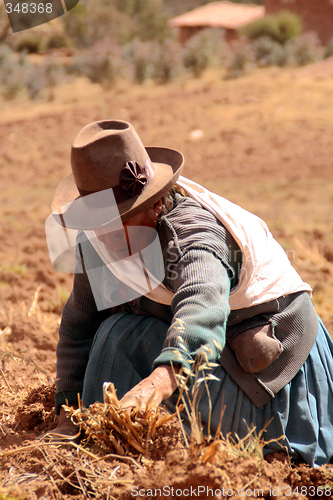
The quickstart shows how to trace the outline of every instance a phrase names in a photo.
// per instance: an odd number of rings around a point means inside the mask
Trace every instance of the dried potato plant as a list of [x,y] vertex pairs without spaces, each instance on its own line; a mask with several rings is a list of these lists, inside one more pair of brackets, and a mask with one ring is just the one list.
[[82,429],[85,435],[83,444],[91,443],[105,452],[113,451],[121,456],[134,456],[139,454],[149,457],[153,447],[168,447],[167,438],[164,433],[165,425],[172,420],[176,420],[177,414],[170,414],[162,408],[153,409],[148,403],[145,411],[139,411],[140,405],[140,400],[136,407],[129,411],[121,408],[113,383],[106,382],[103,387],[104,403],[97,402],[85,409],[81,400],[79,400],[79,408],[75,409],[65,406],[64,407],[71,417],[72,421]]

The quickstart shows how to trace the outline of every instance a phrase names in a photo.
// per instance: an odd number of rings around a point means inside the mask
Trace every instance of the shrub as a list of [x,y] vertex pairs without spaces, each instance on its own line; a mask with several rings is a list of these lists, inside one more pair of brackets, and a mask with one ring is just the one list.
[[326,47],[324,55],[325,59],[326,58],[333,56],[333,37],[329,42],[327,46]]
[[80,55],[75,58],[73,63],[69,69],[70,72],[88,77],[92,83],[99,83],[107,88],[112,86],[117,76],[121,75],[124,64],[124,52],[119,46],[115,45],[113,41],[109,39],[105,39],[96,43],[89,49],[84,50],[80,52]]
[[184,67],[192,72],[198,78],[206,68],[220,60],[221,60],[223,51],[225,50],[225,43],[220,31],[213,29],[206,29],[200,31],[188,40],[184,48],[182,60]]
[[6,79],[3,83],[1,93],[5,100],[13,100],[17,95],[23,88],[22,77],[22,69],[20,68],[13,72],[8,75]]
[[13,100],[24,87],[24,79],[26,66],[24,57],[18,60],[16,55],[7,45],[2,45],[0,48],[0,89],[1,95],[7,100]]
[[74,45],[80,48],[83,48],[91,46],[92,42],[88,21],[89,17],[86,6],[81,1],[72,10],[63,17],[63,23],[66,35],[72,40]]
[[164,41],[169,34],[169,30],[167,26],[167,18],[159,0],[148,0],[137,2],[114,0],[85,0],[85,2],[81,2],[65,16],[63,20],[66,34],[72,41],[74,45],[80,48],[90,48],[96,42],[112,36],[118,45],[126,45],[136,38],[145,41],[153,40]]
[[25,86],[28,96],[31,100],[35,100],[39,96],[41,92],[46,86],[46,82],[44,70],[43,66],[37,66],[33,65],[26,70],[25,81]]
[[14,63],[8,60],[1,66],[1,76],[0,80],[1,92],[2,96],[7,100],[13,100],[17,95],[24,87],[25,67],[14,62]]
[[240,29],[240,33],[252,40],[263,37],[268,37],[281,44],[284,44],[288,41],[299,36],[302,30],[302,24],[300,18],[296,15],[287,11],[282,11],[276,15],[268,15]]
[[251,45],[245,40],[242,38],[231,43],[231,51],[226,66],[227,71],[225,77],[226,79],[237,78],[241,76],[245,73],[247,66],[253,62],[253,50]]
[[178,44],[170,39],[162,43],[150,41],[142,42],[138,39],[137,39],[126,47],[127,59],[132,68],[132,77],[135,82],[141,84],[147,79],[152,78],[157,84],[163,84],[172,80],[180,72],[180,57],[179,55],[180,49]]
[[18,52],[32,53],[36,53],[41,52],[45,49],[45,36],[39,33],[26,31],[28,32],[21,33],[15,40],[13,46],[14,50]]
[[170,40],[166,40],[163,44],[155,44],[154,49],[152,60],[152,77],[155,82],[159,84],[164,84],[169,82],[176,76],[179,71],[180,65],[179,48],[178,44]]
[[163,7],[161,0],[146,0],[143,2],[137,2],[139,12],[137,16],[137,34],[142,41],[151,40],[155,40],[162,44],[170,34],[167,24],[168,19]]
[[108,53],[97,53],[92,49],[84,58],[83,63],[81,67],[81,73],[89,78],[91,82],[96,83],[100,83],[106,86],[111,86],[114,82],[114,73],[112,61]]
[[315,62],[321,59],[324,54],[324,50],[319,40],[318,35],[314,32],[307,32],[302,35],[296,39],[291,41],[287,44],[286,48],[289,54],[289,57],[292,63],[297,66],[301,66]]
[[152,42],[142,42],[138,39],[135,39],[132,44],[128,45],[126,49],[128,57],[128,60],[133,70],[133,80],[137,83],[142,84],[146,79],[151,77],[151,64],[153,55],[153,51]]
[[64,71],[62,67],[57,64],[56,59],[51,56],[47,58],[43,66],[41,74],[41,85],[45,80],[45,85],[48,89],[49,93],[48,98],[49,101],[53,100],[54,96],[54,90],[56,86],[60,83],[64,76]]
[[135,37],[136,33],[136,27],[135,20],[121,12],[114,7],[110,7],[110,0],[99,1],[93,0],[89,10],[88,24],[89,26],[90,38],[94,43],[106,38],[110,39],[112,37],[116,45],[125,45]]
[[285,47],[270,38],[270,37],[265,36],[257,39],[253,42],[253,46],[254,60],[258,66],[263,67],[274,65],[279,66],[285,66],[288,61],[288,52]]
[[[12,57],[12,50],[6,45],[0,45],[0,68],[4,65],[5,65],[9,58],[10,57]],[[1,80],[1,76],[0,77]],[[1,72],[0,74],[1,75]]]
[[70,46],[70,42],[69,38],[63,33],[53,32],[46,37],[45,42],[45,48],[46,50],[51,49],[56,49]]

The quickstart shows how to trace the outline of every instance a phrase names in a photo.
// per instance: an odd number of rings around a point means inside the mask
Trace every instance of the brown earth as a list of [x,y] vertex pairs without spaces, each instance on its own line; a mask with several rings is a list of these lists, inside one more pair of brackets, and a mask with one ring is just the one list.
[[[333,332],[333,244],[331,210],[333,199],[333,113],[333,79],[293,70],[268,69],[255,72],[240,79],[224,81],[217,72],[208,72],[201,80],[187,78],[163,87],[147,84],[141,87],[132,87],[122,81],[108,92],[83,80],[69,82],[56,89],[54,101],[30,103],[22,97],[11,103],[0,101],[0,242],[0,409],[0,478],[3,489],[10,498],[17,491],[21,498],[132,498],[130,487],[143,499],[153,496],[149,489],[169,487],[160,498],[171,496],[171,486],[176,491],[199,486],[232,491],[235,498],[241,498],[240,488],[264,491],[247,497],[282,498],[331,498],[329,490],[317,489],[333,483],[332,469],[291,465],[284,455],[263,462],[259,454],[233,456],[220,446],[203,464],[203,447],[184,447],[178,425],[170,425],[166,435],[174,449],[165,457],[153,458],[100,456],[98,451],[73,450],[40,444],[38,436],[55,426],[53,402],[55,371],[55,352],[61,309],[70,291],[72,276],[53,271],[48,257],[43,223],[50,212],[50,203],[55,186],[70,171],[69,160],[70,144],[80,128],[91,121],[106,118],[118,118],[132,121],[146,145],[159,145],[182,150],[186,159],[185,176],[192,178],[264,218],[299,272],[313,286],[315,304],[329,330]],[[206,490],[199,498],[212,498]],[[0,486],[0,499],[5,497]]]

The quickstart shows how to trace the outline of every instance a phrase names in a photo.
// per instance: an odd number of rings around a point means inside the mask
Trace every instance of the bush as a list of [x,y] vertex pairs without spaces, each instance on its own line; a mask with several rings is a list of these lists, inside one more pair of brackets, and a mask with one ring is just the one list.
[[135,39],[132,44],[128,45],[126,48],[127,56],[129,63],[132,67],[133,71],[133,75],[132,79],[138,84],[142,84],[146,79],[151,77],[151,63],[153,55],[153,46],[152,42],[142,42],[138,39]]
[[24,82],[26,67],[22,60],[21,64],[15,60],[14,54],[9,52],[5,49],[1,48],[1,52],[0,59],[1,63],[0,72],[0,83],[1,93],[3,97],[7,100],[11,100],[15,98],[20,91],[24,88]]
[[1,67],[6,64],[6,63],[10,57],[12,57],[13,52],[12,51],[7,45],[0,45],[0,80],[1,78],[1,74],[2,72]]
[[45,81],[45,85],[48,89],[49,92],[48,97],[49,101],[53,100],[54,96],[54,90],[56,86],[60,83],[64,76],[64,71],[62,67],[57,64],[56,59],[51,56],[47,58],[43,66],[41,76],[41,84]]
[[46,84],[45,74],[43,66],[31,66],[27,71],[25,77],[25,86],[28,96],[31,100],[35,100],[40,95],[41,91],[45,88]]
[[5,100],[13,100],[17,95],[24,87],[23,81],[24,75],[24,71],[21,67],[17,67],[15,70],[7,74],[6,78],[2,82],[1,93]]
[[152,79],[159,84],[163,84],[172,80],[180,72],[180,58],[179,54],[180,50],[179,45],[175,42],[171,40],[167,40],[161,44],[156,41],[142,42],[138,38],[126,47],[127,60],[132,68],[132,79],[137,83],[141,84],[147,79]]
[[17,52],[32,53],[39,53],[54,48],[60,48],[69,45],[69,40],[64,32],[63,23],[60,19],[56,19],[52,21],[52,24],[48,23],[20,32],[14,34],[8,42],[12,49]]
[[57,49],[70,46],[71,44],[69,39],[64,33],[52,32],[46,37],[45,42],[45,50],[52,49]]
[[220,31],[213,29],[206,29],[200,31],[188,40],[185,45],[182,58],[184,67],[192,72],[194,76],[199,77],[205,69],[211,65],[216,63],[222,59],[222,55],[225,48],[225,43]]
[[173,79],[178,74],[180,66],[179,48],[178,44],[170,40],[166,40],[163,44],[155,44],[152,60],[152,68],[151,72],[152,74],[152,78],[155,82],[159,84],[163,84],[167,83]]
[[245,40],[242,38],[231,43],[231,51],[229,56],[229,60],[226,65],[227,70],[225,78],[228,79],[241,77],[245,73],[247,66],[253,62],[253,49],[251,45]]
[[14,99],[20,91],[26,91],[30,99],[35,100],[45,88],[49,90],[48,100],[53,98],[54,89],[64,77],[64,71],[62,67],[57,64],[56,59],[52,57],[46,57],[44,64],[34,65],[28,62],[28,58],[24,52],[16,54],[5,44],[0,47],[0,91],[3,97],[8,100]]
[[91,46],[92,40],[89,27],[89,23],[87,21],[89,18],[87,10],[83,3],[79,2],[72,10],[63,17],[63,23],[66,34],[72,41],[75,46],[79,48],[85,48]]
[[161,0],[152,0],[136,1],[128,0],[124,1],[120,0],[85,0],[76,5],[63,19],[64,26],[66,34],[72,41],[73,45],[79,48],[90,48],[96,42],[112,36],[118,45],[126,45],[136,38],[145,41],[157,40],[162,44],[171,33],[167,25],[167,17],[162,5]]
[[257,39],[253,42],[253,46],[254,60],[258,66],[263,67],[274,65],[279,66],[285,66],[288,62],[288,53],[284,46],[266,36]]
[[327,46],[326,47],[324,55],[325,59],[326,58],[333,56],[333,37],[329,42]]
[[108,38],[112,35],[118,41],[123,31],[130,31],[133,27],[129,18],[125,16],[112,6],[108,5],[105,0],[87,0],[84,2],[80,2],[68,13],[63,18],[63,23],[66,35],[72,42],[75,47],[83,49],[92,47],[98,41]]
[[42,52],[45,48],[45,37],[41,34],[27,31],[21,34],[16,39],[13,46],[14,50],[18,52],[33,53],[37,53]]
[[170,32],[167,23],[168,19],[163,8],[162,0],[146,0],[143,2],[136,2],[140,7],[137,18],[137,34],[142,41],[151,40],[155,40],[162,44],[170,35]]
[[321,60],[324,54],[324,50],[321,44],[317,34],[314,32],[307,32],[302,35],[296,39],[292,41],[288,42],[286,48],[288,52],[291,63],[297,66],[301,66],[315,62]]
[[268,37],[281,44],[284,44],[290,40],[299,36],[302,30],[302,24],[300,19],[298,16],[287,11],[283,11],[276,15],[268,15],[242,28],[239,32],[251,40],[254,40],[263,37]]
[[82,50],[79,55],[74,60],[73,64],[69,68],[69,72],[88,77],[92,83],[101,83],[105,88],[109,88],[114,84],[116,77],[122,73],[122,67],[124,64],[124,54],[122,49],[109,39],[104,39],[94,44],[90,49]]
[[125,45],[136,36],[136,27],[135,20],[121,12],[114,7],[110,6],[110,0],[99,1],[93,0],[89,10],[89,17],[86,19],[89,27],[90,38],[93,42],[91,45],[106,38],[113,38],[116,45]]

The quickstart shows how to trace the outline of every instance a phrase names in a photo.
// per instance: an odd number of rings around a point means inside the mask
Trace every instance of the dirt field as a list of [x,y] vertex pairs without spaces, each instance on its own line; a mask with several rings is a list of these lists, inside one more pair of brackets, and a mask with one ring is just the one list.
[[[174,85],[133,87],[121,82],[108,92],[83,80],[69,82],[58,88],[52,102],[41,101],[32,103],[20,98],[13,102],[0,102],[0,240],[0,384],[1,388],[0,445],[0,498],[112,498],[152,497],[148,488],[161,488],[165,485],[180,489],[202,486],[218,489],[223,486],[237,498],[237,490],[262,489],[263,494],[247,494],[248,498],[332,498],[328,489],[319,489],[333,483],[332,468],[291,467],[288,461],[275,459],[270,463],[261,461],[260,454],[232,456],[223,450],[213,454],[215,462],[202,460],[202,450],[184,448],[178,426],[170,424],[165,436],[162,456],[135,459],[99,458],[93,450],[94,458],[83,451],[37,446],[36,438],[55,425],[53,403],[57,333],[61,310],[70,290],[72,276],[53,272],[46,248],[44,222],[50,211],[50,203],[55,186],[70,171],[69,156],[71,142],[81,127],[94,120],[108,118],[124,119],[132,122],[146,145],[157,145],[179,149],[185,154],[186,164],[184,175],[200,182],[265,219],[275,236],[287,251],[292,263],[314,290],[314,302],[329,331],[333,333],[333,224],[331,216],[333,197],[333,81],[330,72],[268,69],[258,71],[236,80],[223,80],[218,72],[212,70],[199,80],[186,78]],[[206,490],[199,498],[210,498]],[[129,493],[134,485],[137,496]],[[164,461],[167,448],[172,450]]]

